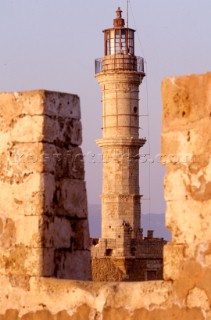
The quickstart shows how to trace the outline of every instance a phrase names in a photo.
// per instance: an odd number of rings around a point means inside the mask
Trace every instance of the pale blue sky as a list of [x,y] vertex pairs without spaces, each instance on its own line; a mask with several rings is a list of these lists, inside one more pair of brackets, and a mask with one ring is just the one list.
[[[83,130],[83,151],[85,155],[86,175],[89,203],[99,203],[101,190],[101,163],[92,163],[92,154],[101,153],[94,140],[101,137],[101,98],[100,89],[94,77],[94,59],[103,56],[103,29],[111,27],[117,6],[120,6],[125,11],[127,0],[0,0],[0,37],[1,41],[0,56],[0,91],[13,91],[37,89],[45,89],[61,91],[78,94],[81,99]],[[160,85],[163,77],[206,72],[211,70],[211,0],[129,0],[134,13],[129,12],[129,23],[130,27],[137,29],[136,40],[136,55],[145,57],[147,68],[147,76],[144,80],[141,89],[140,114],[145,114],[149,112],[150,143],[151,157],[154,158],[160,151],[161,107]],[[151,165],[151,212],[155,213],[164,212],[163,189],[163,176],[164,170],[157,162]],[[145,198],[149,198],[149,172],[147,164],[142,164],[140,182],[141,192]],[[148,138],[147,117],[140,117],[140,135]],[[149,211],[149,201],[143,200],[143,212]],[[143,150],[148,153],[149,145]],[[134,25],[133,14],[135,19]]]

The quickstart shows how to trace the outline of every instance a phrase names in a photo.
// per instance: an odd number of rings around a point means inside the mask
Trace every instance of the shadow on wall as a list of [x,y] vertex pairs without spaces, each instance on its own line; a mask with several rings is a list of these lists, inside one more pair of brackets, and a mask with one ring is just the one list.
[[80,102],[78,96],[74,95],[51,92],[45,92],[44,105],[44,112],[45,116],[43,138],[43,161],[44,165],[43,180],[43,201],[44,201],[42,231],[43,259],[43,275],[52,277],[68,279],[91,280],[91,259],[89,247],[89,229],[87,217],[87,201],[86,188],[84,180],[84,171],[83,154],[79,146],[82,142],[82,128],[80,118]]

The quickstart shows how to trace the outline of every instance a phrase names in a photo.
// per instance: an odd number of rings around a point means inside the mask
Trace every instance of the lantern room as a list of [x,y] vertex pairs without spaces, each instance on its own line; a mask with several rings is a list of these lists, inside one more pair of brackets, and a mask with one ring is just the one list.
[[113,22],[113,24],[114,28],[104,30],[104,56],[120,54],[129,55],[134,55],[134,36],[135,30],[129,28],[125,28],[125,22],[123,18],[122,17],[122,12],[120,8],[119,6],[116,12],[116,17]]

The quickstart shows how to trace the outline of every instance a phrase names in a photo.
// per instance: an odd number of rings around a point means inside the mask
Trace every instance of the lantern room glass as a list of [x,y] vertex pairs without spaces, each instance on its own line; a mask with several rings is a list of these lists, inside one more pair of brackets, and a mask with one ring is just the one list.
[[105,30],[105,55],[123,54],[130,55],[134,55],[134,30],[126,28],[117,28],[113,29]]

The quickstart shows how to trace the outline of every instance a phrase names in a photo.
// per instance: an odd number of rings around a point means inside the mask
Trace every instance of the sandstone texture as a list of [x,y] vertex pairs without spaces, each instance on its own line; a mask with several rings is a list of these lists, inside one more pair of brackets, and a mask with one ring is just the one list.
[[[18,275],[11,270],[16,270],[16,264],[12,265],[13,259],[8,264],[10,269],[6,272],[0,272],[0,320],[47,320],[74,320],[78,319],[97,320],[130,320],[211,320],[211,235],[210,231],[211,209],[209,192],[210,176],[210,136],[211,114],[211,73],[206,74],[164,79],[162,87],[163,105],[162,149],[163,161],[167,168],[165,183],[165,196],[167,204],[167,226],[172,231],[173,239],[165,248],[164,259],[164,281],[137,282],[133,283],[125,282],[120,283],[112,282],[106,283],[74,281],[41,277],[37,275],[31,276],[25,270],[23,275]],[[25,245],[21,243],[23,250],[19,247],[19,251],[13,250],[16,241],[16,224],[13,217],[25,216],[17,210],[19,204],[13,200],[14,206],[13,214],[6,214],[6,203],[0,224],[0,230],[1,252],[10,251],[17,252],[23,260],[27,255]],[[3,204],[7,201],[8,207],[12,208],[10,202],[13,197],[8,194],[8,201],[5,194]],[[29,262],[24,267],[33,262],[34,254],[31,250]],[[58,246],[61,240],[57,238],[56,242]],[[25,202],[21,198],[16,200]],[[39,209],[37,216],[41,216]],[[25,204],[19,203],[20,207]],[[37,205],[40,203],[37,198]]]
[[[102,239],[115,239],[117,231],[122,222],[126,222],[130,225],[132,232],[131,237],[136,239],[141,232],[140,225],[141,197],[139,193],[139,150],[145,143],[145,139],[139,139],[139,86],[144,76],[143,74],[126,70],[117,72],[115,67],[111,70],[107,70],[96,75],[96,77],[102,89],[102,116],[103,128],[102,132],[103,138],[97,140],[98,145],[102,148],[103,160],[103,177],[102,200]],[[112,55],[103,59],[112,64]]]
[[[12,285],[29,286],[26,282],[33,276],[41,276],[90,280],[90,264],[89,237],[87,217],[86,187],[84,180],[84,173],[83,156],[80,147],[82,140],[80,113],[80,99],[75,95],[46,91],[30,91],[32,92],[0,93],[0,134],[1,138],[0,159],[0,269],[0,275],[10,275]],[[20,280],[24,276],[24,281]]]

